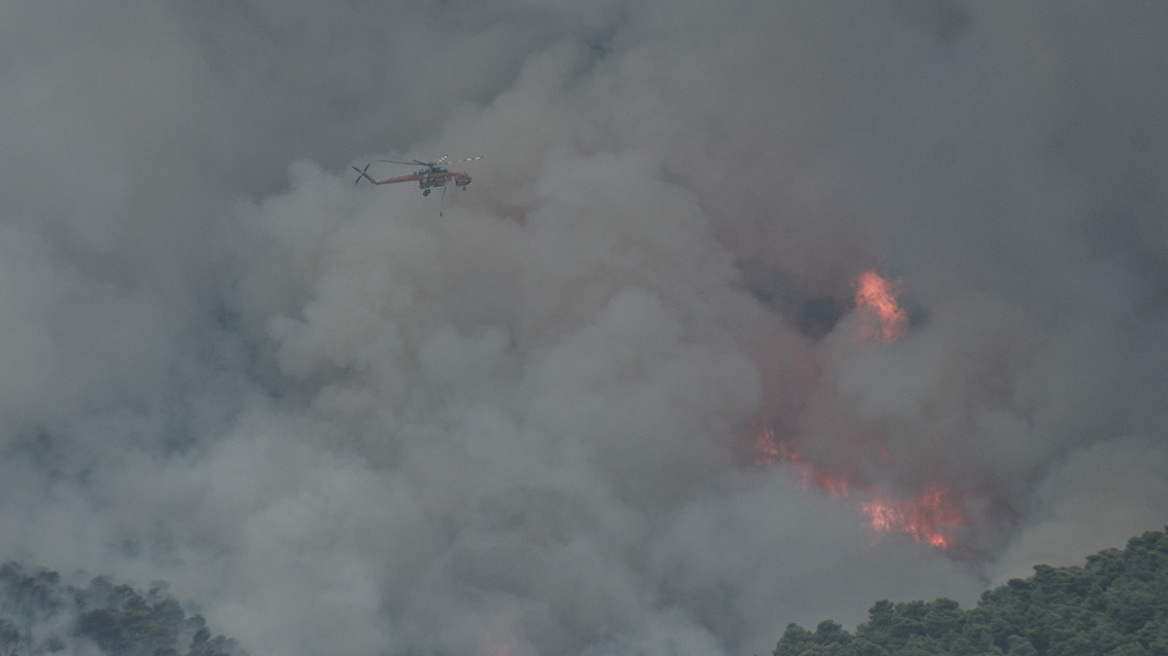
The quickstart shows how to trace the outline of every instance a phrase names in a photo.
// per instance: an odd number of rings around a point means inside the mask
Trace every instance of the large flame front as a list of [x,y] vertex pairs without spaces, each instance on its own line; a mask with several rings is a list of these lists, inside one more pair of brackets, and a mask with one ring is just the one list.
[[871,527],[876,531],[902,533],[941,549],[947,548],[951,542],[950,529],[967,523],[960,507],[952,500],[952,496],[943,489],[935,487],[928,490],[917,498],[898,502],[879,498],[861,504],[861,509],[869,518]]
[[952,545],[952,529],[967,523],[964,513],[954,494],[940,486],[932,486],[914,498],[900,499],[888,495],[878,486],[867,481],[855,471],[823,468],[805,459],[796,439],[779,440],[770,428],[762,430],[755,443],[755,463],[768,466],[784,463],[799,477],[801,487],[806,490],[816,490],[836,498],[859,500],[859,509],[868,519],[868,526],[877,532],[901,534],[940,549],[945,549]]
[[[867,518],[869,527],[878,532],[902,534],[940,549],[945,549],[952,545],[952,529],[967,523],[961,501],[955,493],[937,484],[908,499],[886,494],[884,490],[855,468],[841,467],[837,464],[825,465],[807,460],[797,438],[779,439],[766,420],[754,425],[756,437],[753,445],[754,463],[769,466],[784,463],[799,476],[803,488],[817,490],[838,498],[853,499]],[[907,323],[907,315],[897,302],[898,284],[888,282],[874,270],[867,270],[857,278],[855,302],[860,321],[857,329],[858,337],[865,342],[877,339],[886,343],[894,342],[903,336]],[[885,459],[889,457],[887,449],[879,448]]]
[[903,335],[907,320],[907,315],[897,302],[896,298],[899,292],[896,284],[888,282],[874,270],[867,270],[856,279],[855,303],[861,314],[860,338],[866,341],[876,338],[887,343],[895,342]]

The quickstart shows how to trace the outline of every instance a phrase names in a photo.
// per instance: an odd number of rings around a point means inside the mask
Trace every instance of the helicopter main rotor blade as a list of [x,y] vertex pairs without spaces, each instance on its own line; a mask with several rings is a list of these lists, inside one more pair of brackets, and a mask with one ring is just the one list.
[[449,156],[444,155],[435,161],[431,162],[426,162],[421,160],[415,159],[409,161],[390,159],[378,159],[378,161],[406,165],[414,165],[426,167],[432,169],[442,166],[447,165],[483,159],[483,156],[478,156],[449,161]]

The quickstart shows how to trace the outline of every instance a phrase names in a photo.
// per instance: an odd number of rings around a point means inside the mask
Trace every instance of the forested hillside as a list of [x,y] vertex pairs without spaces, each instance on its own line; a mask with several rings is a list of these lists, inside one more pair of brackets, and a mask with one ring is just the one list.
[[165,593],[165,586],[159,585],[143,594],[125,585],[115,585],[100,576],[83,588],[63,584],[57,573],[44,570],[28,571],[13,562],[0,566],[0,653],[33,656],[49,653],[100,654],[123,656],[246,656],[233,640],[213,636],[200,615],[188,616],[179,603]]
[[951,599],[902,603],[878,602],[870,609],[869,620],[851,633],[832,620],[823,621],[812,632],[791,623],[773,652],[774,656],[1088,656],[1168,656],[1168,532],[1149,532],[1130,540],[1124,550],[1108,549],[1089,557],[1084,567],[1035,566],[1035,574],[1027,579],[1013,579],[1004,585],[984,593],[976,607],[965,612]]
[[[1036,566],[1033,577],[1013,580],[984,594],[975,608],[965,611],[950,599],[896,603],[881,600],[871,607],[868,620],[851,633],[832,620],[823,621],[812,631],[789,624],[772,655],[784,656],[1168,656],[1168,532],[1159,531],[1132,538],[1124,550],[1109,549],[1088,557],[1084,567]],[[159,585],[144,593],[99,577],[82,589],[62,583],[58,574],[45,570],[27,571],[15,563],[0,565],[0,653],[34,656],[49,653],[99,653],[122,656],[247,656],[233,640],[212,634],[199,614],[190,615]]]

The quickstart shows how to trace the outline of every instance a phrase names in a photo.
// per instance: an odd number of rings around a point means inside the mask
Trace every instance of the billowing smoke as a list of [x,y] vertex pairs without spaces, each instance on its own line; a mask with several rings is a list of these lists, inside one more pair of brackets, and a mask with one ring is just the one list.
[[[949,596],[969,603],[983,587],[1041,563],[1066,564],[1168,521],[1168,129],[1168,4],[886,0],[853,4],[688,0],[300,2],[17,2],[0,4],[0,558],[145,585],[158,579],[254,656],[309,654],[766,654],[788,622],[860,621],[873,600]],[[406,185],[354,186],[353,163],[382,177],[407,172],[376,159],[433,158],[480,155],[469,191],[424,197]],[[869,272],[887,283],[902,317],[894,332],[876,332],[856,301],[858,277]]]

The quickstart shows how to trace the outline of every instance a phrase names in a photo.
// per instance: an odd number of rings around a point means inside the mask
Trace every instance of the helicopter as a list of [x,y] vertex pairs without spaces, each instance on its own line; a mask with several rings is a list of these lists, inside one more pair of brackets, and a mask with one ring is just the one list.
[[360,174],[354,184],[358,184],[363,178],[376,185],[389,184],[403,182],[417,182],[424,196],[428,196],[433,188],[442,186],[444,195],[448,182],[453,182],[456,187],[465,191],[472,180],[470,175],[460,170],[450,171],[447,167],[452,164],[483,159],[481,155],[447,162],[449,156],[444,156],[433,162],[427,162],[415,159],[409,161],[382,159],[377,161],[424,167],[411,174],[387,178],[379,180],[372,177],[366,172],[371,164],[366,164],[363,169],[351,167]]

